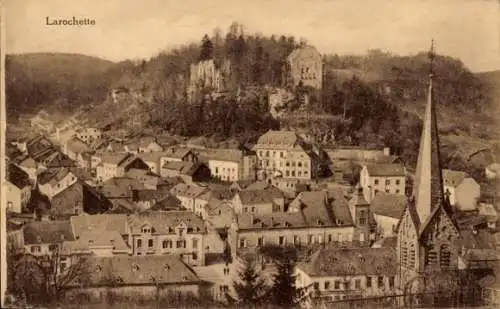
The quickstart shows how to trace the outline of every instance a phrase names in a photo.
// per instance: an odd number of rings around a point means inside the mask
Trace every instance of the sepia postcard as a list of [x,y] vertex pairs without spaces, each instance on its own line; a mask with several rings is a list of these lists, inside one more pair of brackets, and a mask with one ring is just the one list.
[[5,0],[1,2],[0,29],[0,109],[1,308],[161,309],[165,308],[256,309],[319,309],[500,308],[500,4],[493,0],[253,0],[104,0]]

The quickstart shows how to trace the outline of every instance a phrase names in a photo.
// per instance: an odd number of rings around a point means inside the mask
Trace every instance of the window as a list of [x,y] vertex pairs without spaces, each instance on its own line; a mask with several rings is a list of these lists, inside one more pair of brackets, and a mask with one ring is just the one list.
[[411,247],[410,246],[409,255],[409,267],[414,267],[415,265],[415,248],[414,250],[413,243]]
[[314,282],[314,288],[315,290],[319,290],[319,282]]
[[442,268],[446,268],[450,266],[450,260],[451,254],[449,249],[447,245],[442,245],[440,248],[440,265]]
[[372,286],[372,277],[366,277],[366,286],[367,288],[371,288]]
[[377,195],[379,191],[380,190],[375,189],[374,192],[375,195]]
[[263,151],[259,151],[259,156],[262,157],[263,155]]
[[398,179],[396,180],[395,181],[396,185],[400,185],[400,180]]
[[295,177],[295,170],[292,170],[291,172],[291,176],[294,177]]
[[379,180],[377,179],[375,179],[374,182],[375,185],[378,185],[379,184]]
[[314,236],[312,235],[308,235],[308,244],[312,244],[314,241]]
[[330,281],[325,281],[324,284],[324,288],[325,290],[329,290],[330,288]]
[[198,239],[194,238],[193,240],[192,238],[192,248],[197,248],[198,246]]
[[179,248],[186,248],[186,241],[184,240],[178,240],[176,243],[176,247]]
[[39,246],[32,246],[30,249],[31,253],[37,253],[41,252],[41,247]]
[[184,229],[183,228],[179,228],[178,231],[179,236],[182,237],[184,233]]
[[272,211],[275,212],[280,212],[281,208],[279,207],[281,206],[273,203],[272,207]]
[[378,276],[377,280],[377,284],[378,288],[382,288],[384,284],[383,279],[384,279],[383,276]]
[[302,162],[300,161],[298,161],[297,164],[298,167],[302,167]]
[[149,248],[153,247],[154,243],[153,239],[149,239],[148,242],[148,247],[151,247]]
[[294,245],[300,245],[300,240],[299,236],[295,235],[293,237],[294,241]]
[[290,175],[290,174],[289,170],[287,170],[286,169],[285,174],[288,178]]
[[349,282],[350,284],[349,280],[345,280],[343,283],[343,288],[346,290],[350,289],[349,288]]
[[297,174],[298,177],[302,177],[302,172],[300,171],[298,171]]
[[255,211],[255,207],[252,207],[251,210],[252,213],[256,212]]
[[279,236],[279,245],[282,246],[285,244],[285,240],[284,236]]
[[396,194],[399,194],[401,192],[399,191],[401,190],[397,189],[395,190]]
[[365,225],[366,223],[366,211],[364,210],[360,210],[359,215],[359,224],[361,225]]
[[197,260],[198,258],[197,253],[195,252],[193,252],[192,257],[193,260]]
[[288,161],[287,160],[285,165],[288,167],[290,166],[290,162]]
[[390,179],[386,179],[385,184],[386,185],[390,185],[391,182]]
[[239,247],[242,248],[246,247],[246,243],[245,238],[241,238],[239,242]]
[[356,279],[355,282],[355,289],[360,289],[361,287],[361,281],[360,279]]
[[269,151],[266,151],[266,157],[269,157]]
[[385,192],[388,193],[391,191],[389,189],[385,189]]
[[162,246],[164,249],[168,248],[172,248],[172,242],[169,240],[165,240],[162,242]]
[[283,158],[283,152],[280,152],[280,158]]
[[257,246],[260,247],[264,246],[263,245],[263,237],[259,237],[258,240]]
[[426,265],[432,266],[437,264],[437,253],[434,247],[434,246],[431,245],[427,248],[426,253]]
[[49,251],[52,252],[56,251],[58,247],[59,246],[55,244],[51,244],[50,246],[49,244]]
[[141,248],[142,246],[142,241],[143,240],[139,239],[137,241],[137,248]]
[[395,284],[395,278],[396,277],[393,276],[389,277],[389,286],[392,290],[394,288]]

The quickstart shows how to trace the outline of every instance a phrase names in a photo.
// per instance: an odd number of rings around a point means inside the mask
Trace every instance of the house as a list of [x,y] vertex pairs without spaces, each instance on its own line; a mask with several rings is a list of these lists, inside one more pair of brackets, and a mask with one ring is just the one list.
[[360,173],[360,184],[364,191],[365,199],[369,202],[380,192],[382,192],[399,195],[405,195],[405,191],[406,187],[405,183],[406,179],[406,170],[404,166],[400,164],[368,164],[364,165]]
[[128,243],[131,248],[132,255],[145,255],[152,254],[159,255],[170,254],[180,256],[184,262],[190,265],[204,265],[204,236],[206,232],[203,220],[190,211],[170,211],[168,212],[151,212],[140,214],[131,215],[127,217],[127,224],[130,230],[128,238]]
[[72,185],[77,182],[77,178],[74,173],[71,172],[71,170],[65,167],[55,168],[46,170],[38,175],[38,181],[37,181],[40,192],[45,195],[51,200],[55,195],[64,190]]
[[[90,254],[97,257],[103,257],[124,255],[128,255],[129,251],[129,248],[118,231],[100,231],[88,230],[86,231],[74,231],[75,235],[75,240],[71,241],[63,241],[61,249],[61,253],[64,257],[68,257],[85,254]],[[65,261],[61,261],[61,263],[71,262],[65,258]]]
[[127,171],[133,168],[138,169],[149,170],[149,166],[141,159],[133,154],[127,153],[107,153],[102,155],[101,160],[97,167],[96,172],[97,182],[103,182],[114,177],[123,177]]
[[178,198],[181,202],[183,207],[195,213],[201,217],[202,212],[201,205],[195,203],[196,198],[206,191],[206,188],[202,187],[192,184],[179,183],[170,190],[170,193]]
[[286,72],[294,87],[299,85],[308,86],[318,89],[322,89],[323,71],[323,66],[322,57],[315,47],[311,46],[304,46],[294,50],[287,58]]
[[211,178],[211,172],[207,165],[203,163],[195,163],[187,161],[172,161],[164,164],[161,170],[162,174],[162,177],[178,177],[182,178],[186,182],[193,182],[206,181]]
[[[349,208],[350,213],[352,217],[356,227],[355,234],[353,235],[353,239],[357,239],[363,244],[369,240],[373,240],[375,236],[372,226],[372,219],[373,215],[370,209],[370,205],[364,197],[363,190],[359,187],[357,191],[348,202]],[[337,193],[337,198],[341,200],[345,197],[345,193],[341,188],[336,190],[329,190]]]
[[187,210],[182,206],[182,202],[179,199],[174,196],[170,194],[160,200],[155,204],[149,208],[149,211],[172,211]]
[[9,163],[6,170],[7,174],[6,181],[6,203],[7,211],[10,212],[21,213],[26,207],[29,201],[31,196],[32,184],[28,174],[19,167],[13,163]]
[[89,286],[82,287],[76,282],[70,283],[67,290],[68,297],[80,295],[88,295],[91,300],[102,300],[107,298],[108,294],[120,298],[127,298],[133,295],[136,300],[148,300],[156,298],[174,300],[174,297],[178,299],[179,295],[184,295],[186,299],[198,297],[202,288],[202,282],[193,270],[177,257],[168,255],[147,255],[145,256],[124,256],[102,257],[93,257],[89,260],[89,264],[92,269]]
[[77,131],[76,133],[76,137],[84,142],[89,145],[96,142],[97,141],[101,140],[102,136],[102,132],[99,128],[93,127],[87,127]]
[[[237,215],[232,204],[228,201],[219,200],[211,198],[208,202],[204,207],[203,218],[212,229],[219,230],[224,230],[232,225]],[[208,243],[207,246],[211,246]]]
[[328,198],[328,192],[318,192],[317,196],[299,196],[289,206],[288,212],[281,212],[269,213],[261,215],[249,212],[237,215],[236,221],[231,227],[231,239],[233,248],[243,252],[260,248],[266,244],[304,246],[309,247],[329,243],[341,245],[351,243],[354,232],[354,224],[349,212],[347,202],[332,198]]
[[139,153],[157,152],[161,152],[165,149],[160,145],[158,144],[155,138],[151,137],[144,137],[146,138],[141,138],[141,139],[138,145],[138,149]]
[[448,198],[451,205],[462,211],[469,211],[477,209],[477,202],[480,196],[480,185],[471,177],[470,177],[464,172],[446,169],[442,170],[443,183],[445,194]]
[[397,225],[407,204],[407,200],[406,196],[382,193],[380,193],[374,197],[370,204],[370,208],[377,226],[377,229],[379,236],[387,237],[390,236],[395,235]]
[[350,249],[326,248],[317,251],[305,261],[300,263],[296,267],[296,286],[305,290],[309,297],[319,300],[332,301],[390,295],[396,293],[396,275],[397,255],[394,248],[360,248]]
[[165,154],[162,152],[152,152],[146,151],[148,152],[142,152],[138,154],[138,158],[139,157],[149,166],[149,170],[153,173],[160,175],[160,158]]
[[310,181],[293,178],[276,177],[271,179],[271,184],[285,193],[287,197],[294,198],[300,193],[305,191],[309,191],[310,187]]
[[496,210],[494,205],[485,203],[479,203],[477,208],[478,210],[478,215],[481,216],[485,217],[487,222],[488,228],[492,229],[496,229],[499,216],[497,210]]
[[272,187],[269,187],[262,190],[244,190],[237,192],[231,202],[236,213],[253,213],[262,215],[263,214],[270,214],[285,211],[285,200],[283,192],[276,188]]
[[53,196],[51,200],[51,207],[49,211],[52,216],[60,218],[69,217],[72,215],[78,215],[82,213],[94,214],[103,213],[112,207],[111,202],[99,192],[87,184],[80,180],[78,180],[68,187]]
[[258,166],[265,176],[281,176],[287,178],[309,179],[314,179],[317,173],[318,165],[317,159],[313,152],[309,150],[307,145],[299,138],[295,132],[289,131],[276,131],[270,130],[260,137],[252,149],[256,152],[258,160]]
[[163,178],[167,176],[163,176],[165,172],[163,171],[163,167],[167,164],[174,161],[176,162],[181,161],[186,161],[196,163],[198,163],[198,158],[196,154],[192,150],[188,148],[180,148],[172,147],[163,152],[159,162],[160,170],[160,174]]
[[54,252],[61,249],[62,243],[65,241],[72,241],[75,239],[70,222],[67,220],[55,220],[51,221],[36,221],[26,224],[23,228],[23,241],[26,254],[27,253],[38,256],[45,255],[50,255]]
[[204,220],[207,215],[206,211],[212,207],[206,207],[210,204],[212,206],[221,202],[230,202],[235,195],[234,191],[229,188],[222,186],[218,187],[214,186],[210,187],[210,185],[204,192],[195,199],[195,209],[201,209],[201,215]]
[[125,177],[135,179],[142,183],[146,189],[158,190],[165,187],[169,188],[173,187],[167,182],[158,175],[153,173],[148,170],[132,168],[125,173]]
[[237,149],[218,149],[211,152],[208,156],[208,164],[212,177],[225,181],[250,180],[256,180],[257,158],[255,152],[239,150]]
[[87,153],[91,150],[88,144],[81,140],[77,137],[74,137],[70,139],[63,145],[62,152],[66,155],[71,159],[77,161],[78,157],[83,153]]

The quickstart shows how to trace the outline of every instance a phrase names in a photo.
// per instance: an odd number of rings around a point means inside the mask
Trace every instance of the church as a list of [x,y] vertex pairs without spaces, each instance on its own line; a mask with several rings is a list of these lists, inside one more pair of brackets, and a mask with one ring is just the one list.
[[419,293],[431,291],[435,285],[438,277],[446,281],[444,274],[452,275],[457,273],[459,252],[457,243],[460,233],[452,212],[449,200],[444,193],[442,177],[442,169],[440,163],[440,148],[437,124],[436,106],[433,97],[433,87],[432,62],[434,55],[431,48],[430,56],[431,64],[431,70],[426,109],[424,114],[423,125],[416,171],[412,194],[404,211],[397,227],[397,250],[399,287],[405,293]]

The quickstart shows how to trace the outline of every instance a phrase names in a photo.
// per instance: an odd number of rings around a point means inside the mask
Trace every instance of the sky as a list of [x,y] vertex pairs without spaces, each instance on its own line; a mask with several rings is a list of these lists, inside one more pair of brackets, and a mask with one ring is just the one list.
[[[134,58],[149,58],[162,50],[190,42],[199,42],[204,33],[211,33],[214,28],[219,27],[225,32],[232,21],[238,21],[244,25],[248,33],[260,32],[265,35],[282,34],[304,37],[322,53],[361,54],[370,49],[379,49],[402,55],[412,54],[429,49],[431,38],[435,40],[436,52],[461,59],[474,72],[500,69],[500,7],[496,0],[250,0],[30,0],[5,0],[6,53],[47,52],[62,52],[86,54],[116,61]],[[95,19],[96,26],[46,26],[46,19],[73,18],[71,17]]]

